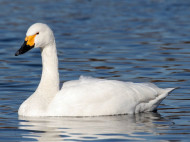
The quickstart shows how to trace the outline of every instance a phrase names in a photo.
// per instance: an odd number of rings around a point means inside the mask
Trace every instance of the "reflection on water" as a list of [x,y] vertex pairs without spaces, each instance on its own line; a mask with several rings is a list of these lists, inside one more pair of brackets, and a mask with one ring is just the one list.
[[[145,114],[131,115],[112,116],[98,117],[81,117],[77,118],[69,117],[42,117],[38,118],[26,117],[19,117],[19,129],[26,130],[29,132],[21,137],[33,139],[40,141],[54,141],[73,140],[73,141],[80,140],[78,141],[87,140],[108,140],[110,139],[119,141],[124,140],[145,140],[138,136],[145,135],[143,136],[151,135],[155,135],[155,129],[159,127],[161,129],[165,129],[169,126],[165,125],[166,124],[170,125],[172,123],[168,121],[170,120],[166,120],[156,113],[143,113]],[[159,135],[161,134],[156,134]]]
[[[64,140],[73,141],[83,140],[106,141],[126,140],[165,141],[186,141],[190,134],[190,65],[190,30],[189,26],[190,20],[190,1],[186,0],[143,0],[139,1],[131,0],[58,0],[54,1],[48,0],[18,0],[14,1],[0,0],[0,7],[1,11],[0,16],[0,86],[0,141],[45,141],[48,139],[54,141],[60,141]],[[22,56],[16,57],[14,55],[23,42],[27,28],[32,24],[37,22],[42,22],[46,23],[53,29],[57,44],[61,84],[68,80],[76,79],[81,75],[102,78],[136,82],[153,82],[160,87],[166,88],[175,87],[181,87],[176,90],[162,102],[158,109],[158,113],[149,113],[132,116],[117,116],[82,118],[18,118],[17,111],[21,103],[34,92],[39,82],[41,75],[41,58],[39,49],[33,49],[29,53]]]

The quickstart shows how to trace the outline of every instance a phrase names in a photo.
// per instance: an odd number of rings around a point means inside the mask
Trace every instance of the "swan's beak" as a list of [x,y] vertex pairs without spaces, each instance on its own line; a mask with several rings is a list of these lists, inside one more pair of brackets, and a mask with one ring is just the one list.
[[36,34],[35,35],[29,36],[26,37],[24,42],[20,49],[15,53],[15,56],[17,56],[21,54],[23,54],[28,51],[32,49],[33,48],[35,44],[34,41]]

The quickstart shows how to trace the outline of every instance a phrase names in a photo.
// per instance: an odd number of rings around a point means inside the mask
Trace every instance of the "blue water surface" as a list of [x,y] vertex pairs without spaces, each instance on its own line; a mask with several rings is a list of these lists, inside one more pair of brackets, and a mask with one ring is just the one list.
[[[78,0],[14,0],[0,0],[0,109],[0,141],[4,142],[13,141],[102,141],[185,141],[189,142],[190,136],[190,25],[190,1],[186,0]],[[135,82],[152,82],[162,88],[173,87],[179,87],[164,100],[159,107],[157,113],[145,113],[134,115],[91,117],[78,118],[66,117],[47,117],[37,118],[19,117],[17,111],[21,103],[34,92],[40,80],[41,74],[41,58],[39,49],[34,49],[24,55],[16,57],[14,55],[23,43],[27,29],[32,23],[41,22],[48,24],[54,32],[56,40],[59,59],[59,67],[61,84],[66,81],[76,79],[81,75]]]

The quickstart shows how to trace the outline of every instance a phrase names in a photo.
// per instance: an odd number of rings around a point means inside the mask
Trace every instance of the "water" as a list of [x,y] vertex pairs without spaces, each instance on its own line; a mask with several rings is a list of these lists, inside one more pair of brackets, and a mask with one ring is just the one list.
[[[16,1],[2,0],[0,2],[1,13],[0,28],[0,100],[0,141],[96,141],[183,141],[189,141],[190,135],[190,59],[190,29],[189,25],[190,21],[190,1],[184,0],[143,0],[139,1],[135,0],[64,0],[49,1],[51,0]],[[22,56],[15,57],[14,53],[19,49],[25,38],[25,33],[29,26],[36,22],[43,22],[48,24],[53,29],[57,44],[59,60],[60,77],[61,83],[69,80],[76,79],[81,75],[135,82],[152,82],[159,86],[164,88],[171,87],[181,87],[176,90],[161,103],[157,113],[146,113],[135,115],[131,115],[76,118],[69,117],[23,118],[18,116],[17,111],[21,103],[34,92],[39,82],[41,74],[41,59],[39,49],[34,49]]]

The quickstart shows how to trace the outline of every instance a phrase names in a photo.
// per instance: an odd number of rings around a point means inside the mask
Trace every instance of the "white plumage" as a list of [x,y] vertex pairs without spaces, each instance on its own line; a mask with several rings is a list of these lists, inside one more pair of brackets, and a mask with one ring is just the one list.
[[49,27],[45,24],[40,23],[36,23],[31,26],[28,30],[26,35],[29,36],[39,33],[35,37],[35,44],[34,48],[39,47],[41,48],[42,60],[43,67],[41,80],[39,85],[35,92],[25,101],[23,102],[18,111],[19,115],[28,116],[89,116],[110,115],[127,114],[131,114],[156,110],[158,106],[161,102],[174,88],[170,88],[164,89],[159,88],[153,84],[149,83],[139,83],[125,82],[113,80],[98,79],[90,77],[85,77],[81,76],[79,80],[76,80],[65,82],[59,91],[59,83],[58,64],[55,41],[54,38],[53,33]]

